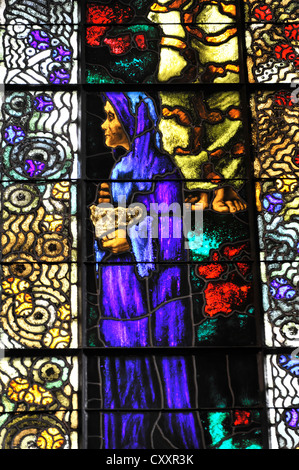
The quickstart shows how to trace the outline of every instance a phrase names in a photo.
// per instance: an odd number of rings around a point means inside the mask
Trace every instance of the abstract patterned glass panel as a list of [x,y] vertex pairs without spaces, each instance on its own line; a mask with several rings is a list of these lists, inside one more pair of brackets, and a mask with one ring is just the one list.
[[6,92],[2,99],[2,112],[1,123],[3,135],[2,148],[2,179],[8,180],[15,179],[62,179],[78,178],[78,96],[76,92],[46,91],[27,92],[21,91]]
[[298,222],[298,204],[299,200],[298,187],[298,181],[292,177],[276,180],[264,180],[260,183],[256,183],[258,217],[259,231],[259,241],[262,252],[262,259],[266,261],[293,261],[298,260],[298,241],[297,234],[299,229]]
[[[78,130],[79,94],[73,86],[64,91],[64,85],[78,84],[78,44],[79,6],[77,0],[56,1],[2,0],[0,8],[0,81],[5,85],[1,91],[0,125],[2,137],[0,171],[1,183],[1,258],[0,269],[1,275],[0,340],[1,348],[6,349],[6,357],[0,360],[0,447],[4,449],[69,449],[78,447],[78,359],[76,355],[59,357],[47,356],[45,350],[78,348],[78,311],[79,307],[77,263],[78,250],[77,203],[77,181],[80,177],[78,152],[80,140]],[[36,358],[23,350],[40,349]]]
[[286,25],[268,23],[270,24],[259,23],[254,25],[250,25],[246,33],[247,50],[248,56],[247,62],[249,78],[249,82],[254,83],[289,83],[298,79],[299,74],[298,69],[298,53],[297,49],[298,37],[298,23]]
[[298,407],[298,389],[299,385],[298,380],[298,367],[299,361],[296,355],[282,353],[278,355],[267,355],[265,366],[265,374],[268,393],[267,394],[267,400],[270,429],[270,449],[297,449],[299,444]]
[[51,184],[7,183],[3,184],[2,199],[2,231],[1,241],[2,262],[1,269],[2,291],[1,323],[2,333],[1,340],[6,348],[21,347],[47,347],[51,348],[77,346],[77,318],[78,304],[77,269],[76,264],[71,262],[77,260],[76,195],[76,187],[65,182]]
[[64,85],[70,83],[78,83],[78,46],[77,41],[78,23],[77,0],[72,0],[59,4],[45,0],[34,2],[23,0],[17,3],[12,0],[4,0],[2,8],[1,44],[0,48],[3,59],[1,70],[1,77],[3,83],[24,85],[31,84],[49,84]]
[[0,415],[0,448],[5,449],[50,449],[77,448],[78,442],[78,418],[77,414],[78,406],[78,364],[76,358],[66,357],[40,357],[34,358],[25,357],[21,358],[2,358],[0,362],[1,410]]
[[277,91],[259,91],[252,96],[251,103],[253,118],[253,139],[255,155],[254,168],[256,179],[256,193],[258,236],[260,251],[263,300],[263,306],[265,314],[265,338],[267,346],[298,346],[298,328],[296,316],[297,303],[296,299],[298,244],[297,237],[298,227],[298,167],[297,163],[298,143],[298,105],[291,91],[281,89]]
[[293,0],[282,0],[278,2],[275,0],[266,0],[262,2],[255,0],[245,0],[246,21],[253,22],[278,22],[276,23],[298,21],[299,17],[299,12],[298,3]]
[[1,121],[3,137],[1,167],[2,179],[1,198],[2,202],[1,215],[1,259],[2,301],[1,312],[2,344],[7,348],[31,347],[38,348],[75,347],[77,343],[77,318],[78,304],[76,264],[70,264],[77,261],[78,238],[77,221],[77,186],[71,183],[71,178],[78,178],[78,98],[75,92],[14,91],[2,94],[2,112]]
[[298,262],[261,262],[261,272],[263,296],[263,306],[265,314],[265,337],[266,345],[270,347],[277,346],[287,346],[296,348],[298,344],[299,331],[298,316],[297,312],[298,306],[297,284],[298,274]]
[[78,343],[77,321],[78,313],[78,305],[77,266],[66,263],[40,264],[31,262],[29,255],[24,254],[17,257],[11,257],[8,263],[1,266],[3,288],[1,296],[1,310],[0,314],[1,328],[1,346],[8,349],[21,348],[51,348],[49,349],[76,347]]
[[24,413],[11,414],[0,415],[0,421],[4,424],[1,428],[0,444],[2,449],[43,449],[47,450],[64,449],[78,449],[78,411],[60,411],[51,413],[32,413],[28,414]]
[[299,135],[299,108],[296,94],[296,90],[280,90],[276,91],[259,91],[252,95],[251,102],[251,108],[253,117],[252,132],[255,159],[254,164],[254,173],[256,178],[275,178],[278,185],[277,192],[288,192],[299,175],[299,151],[298,147]]
[[78,383],[78,366],[76,358],[64,357],[8,358],[1,358],[0,366],[1,388],[1,396],[2,412],[33,411],[37,410],[50,411],[62,409],[77,409],[78,405],[77,399]]
[[86,20],[88,24],[86,31],[86,83],[190,83],[214,82],[235,83],[239,81],[239,71],[237,29],[235,24],[236,8],[233,3],[227,4],[220,2],[207,2],[203,3],[181,1],[179,2],[140,2],[127,5],[120,2],[100,3],[87,3]]

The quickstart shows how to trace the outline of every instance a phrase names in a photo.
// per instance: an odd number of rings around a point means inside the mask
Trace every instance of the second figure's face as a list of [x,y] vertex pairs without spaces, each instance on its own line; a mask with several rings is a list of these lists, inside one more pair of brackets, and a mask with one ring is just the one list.
[[105,142],[108,147],[114,148],[120,146],[124,147],[127,151],[131,147],[127,136],[121,123],[118,118],[116,113],[113,107],[109,101],[107,101],[104,107],[106,114],[106,119],[101,126],[105,133]]

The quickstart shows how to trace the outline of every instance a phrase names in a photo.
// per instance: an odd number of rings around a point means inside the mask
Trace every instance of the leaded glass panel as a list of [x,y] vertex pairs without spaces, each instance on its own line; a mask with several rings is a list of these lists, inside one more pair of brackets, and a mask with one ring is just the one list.
[[202,3],[194,1],[164,2],[132,2],[86,3],[86,83],[214,83],[237,83],[239,79],[239,58],[236,21],[236,7],[233,1],[229,3],[209,1]]
[[57,449],[78,448],[78,418],[77,414],[78,406],[78,364],[76,358],[68,357],[23,357],[21,358],[2,358],[0,362],[0,385],[1,389],[0,422],[0,445],[2,449]]
[[0,27],[1,40],[0,53],[2,58],[1,71],[1,79],[3,83],[21,85],[44,84],[65,85],[71,83],[78,83],[78,27],[79,21],[76,0],[59,3],[46,0],[39,0],[35,2],[28,0],[23,0],[17,3],[12,0],[5,0],[0,7],[2,23]]
[[294,0],[241,0],[159,0],[155,2],[144,0],[65,0],[1,0],[0,5],[0,123],[2,137],[0,163],[0,273],[0,345],[6,356],[0,359],[0,448],[73,449],[80,447],[99,449],[227,449],[298,448],[298,330],[297,312],[298,256],[298,60],[298,5]]

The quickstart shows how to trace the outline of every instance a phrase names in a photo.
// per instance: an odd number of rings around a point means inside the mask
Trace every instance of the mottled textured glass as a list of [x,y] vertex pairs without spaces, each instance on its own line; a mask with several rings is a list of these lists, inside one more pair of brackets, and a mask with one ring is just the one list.
[[86,72],[86,83],[218,83],[235,83],[239,81],[239,64],[236,19],[236,5],[232,2],[228,4],[210,1],[199,3],[194,1],[188,2],[183,0],[178,2],[133,2],[129,5],[120,2],[100,3],[88,3],[86,9]]
[[293,187],[299,174],[298,140],[299,128],[299,108],[296,88],[292,89],[283,89],[275,91],[271,90],[267,91],[257,91],[251,98],[251,109],[253,117],[252,130],[252,135],[254,154],[254,175],[256,178],[269,179],[277,179],[277,192],[289,192]]
[[[263,439],[261,425],[261,416],[258,410],[246,410],[238,409],[234,411],[205,411],[201,413],[201,427],[199,432],[200,440],[195,440],[195,432],[198,427],[199,417],[196,412],[136,412],[132,413],[126,412],[115,413],[111,412],[100,413],[96,412],[88,412],[87,418],[89,433],[88,446],[92,449],[136,449],[137,432],[141,449],[156,449],[173,451],[173,449],[237,449],[242,450],[263,448]],[[175,425],[184,430],[188,421],[194,423],[191,432],[183,440],[179,434],[173,433],[169,440],[167,431],[171,431]],[[123,429],[122,433],[115,435],[112,430],[116,428]]]
[[254,83],[290,83],[298,79],[299,75],[298,68],[299,59],[297,49],[298,37],[299,31],[297,22],[289,25],[276,24],[270,23],[260,23],[253,25],[249,25],[246,35],[247,49],[248,57],[247,61],[249,82]]
[[263,23],[274,22],[280,23],[287,22],[295,22],[299,20],[299,11],[298,4],[296,0],[282,0],[278,2],[275,0],[265,0],[261,2],[257,0],[245,0],[245,5],[246,21],[251,22],[256,22]]

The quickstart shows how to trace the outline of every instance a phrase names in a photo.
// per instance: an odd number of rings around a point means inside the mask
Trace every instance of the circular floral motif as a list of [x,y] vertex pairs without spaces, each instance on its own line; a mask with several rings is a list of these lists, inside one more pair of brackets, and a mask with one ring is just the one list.
[[54,110],[54,104],[52,99],[49,95],[39,94],[41,95],[37,95],[34,100],[34,106],[36,110],[40,112],[44,112],[48,113]]
[[275,46],[275,54],[277,59],[292,61],[296,59],[296,53],[292,46],[291,45],[282,43]]
[[280,211],[283,208],[284,204],[283,196],[280,193],[277,192],[266,195],[263,200],[263,206],[266,211],[272,213],[276,213]]
[[31,281],[36,281],[40,274],[41,268],[40,266],[32,256],[25,253],[21,253],[19,254],[13,254],[6,256],[3,260],[3,265],[2,269],[4,277],[12,277],[22,279],[27,279]]
[[32,105],[30,96],[24,92],[15,92],[8,96],[5,101],[4,108],[5,112],[11,116],[19,118],[30,113],[32,108]]
[[9,212],[21,214],[22,213],[27,213],[33,210],[38,206],[39,202],[39,195],[38,190],[30,185],[22,184],[14,184],[5,189],[3,197],[4,208],[8,210]]
[[269,6],[265,4],[263,4],[254,8],[253,13],[256,19],[264,21],[270,21],[273,19],[273,15],[271,10]]
[[26,324],[29,331],[33,331],[36,333],[44,333],[48,328],[49,324],[52,324],[55,318],[56,313],[56,309],[54,305],[47,301],[43,301],[40,299],[35,299],[34,304],[31,309],[26,316]]
[[45,449],[64,448],[68,447],[69,437],[69,432],[65,425],[56,416],[43,413],[42,420],[40,414],[14,414],[5,422],[4,426],[1,430],[3,435],[3,440],[2,449],[37,449],[41,448]]
[[41,384],[48,389],[61,388],[65,382],[68,378],[69,374],[69,368],[66,363],[64,359],[60,358],[52,358],[50,359],[46,358],[38,359],[32,371],[34,381]]
[[52,51],[52,57],[55,61],[62,62],[67,62],[71,61],[72,53],[72,51],[68,48],[66,46],[59,44],[61,45],[56,46]]
[[292,408],[294,409],[287,410],[284,412],[286,424],[290,427],[296,429],[298,429],[299,427],[299,409],[298,409]]
[[70,183],[66,181],[60,181],[53,186],[52,191],[52,197],[56,199],[70,200]]
[[69,247],[67,238],[59,234],[51,232],[52,233],[45,233],[38,237],[36,244],[35,251],[40,260],[42,261],[53,262],[51,261],[59,262],[63,261],[68,257],[69,253]]
[[296,290],[293,286],[289,284],[288,280],[283,278],[276,278],[271,281],[270,288],[270,292],[273,297],[279,300],[281,299],[288,300],[289,300],[294,298],[296,294]]
[[26,135],[22,128],[18,126],[12,125],[7,127],[6,127],[4,131],[4,140],[8,143],[13,145],[21,141],[25,138]]
[[43,303],[34,297],[27,298],[24,303],[24,299],[19,296],[17,300],[15,296],[9,296],[6,300],[2,302],[2,309],[0,313],[1,321],[1,325],[4,331],[11,336],[14,342],[30,348],[36,348],[41,347],[43,337],[54,324],[56,317],[56,308],[50,302],[46,301]]
[[298,341],[299,337],[299,323],[295,321],[289,321],[285,323],[284,323],[280,328],[282,334],[288,339],[292,341]]
[[64,84],[68,84],[70,80],[70,74],[67,70],[63,68],[60,68],[54,67],[50,73],[48,78],[50,83],[53,84],[57,85]]
[[59,449],[64,447],[65,443],[65,438],[63,434],[55,427],[51,427],[42,431],[39,435],[37,441],[37,447],[40,449]]
[[285,27],[285,36],[291,40],[299,41],[299,24],[297,23],[294,24],[294,23],[286,26]]
[[50,46],[50,38],[46,32],[42,30],[37,30],[37,29],[31,31],[28,36],[28,42],[30,46],[38,50],[44,50],[49,48]]
[[26,138],[11,148],[6,148],[4,154],[4,161],[8,163],[9,161],[9,167],[14,169],[15,172],[22,176],[34,178],[39,176],[46,177],[52,176],[63,170],[67,160],[65,148],[58,141],[48,137],[35,136]]
[[[53,347],[51,342],[47,347],[47,340],[48,336],[54,329],[58,329],[64,337],[64,330],[60,329],[61,325],[61,321],[59,318],[59,308],[64,299],[59,291],[49,288],[41,287],[31,284],[32,293],[28,294],[28,289],[23,286],[19,290],[19,284],[13,284],[11,294],[15,294],[3,298],[0,314],[0,320],[3,330],[12,338],[14,342],[30,348]],[[70,341],[63,337],[63,343],[59,347],[67,347]],[[63,321],[64,328],[68,328],[67,321]],[[27,281],[20,281],[24,283]]]

